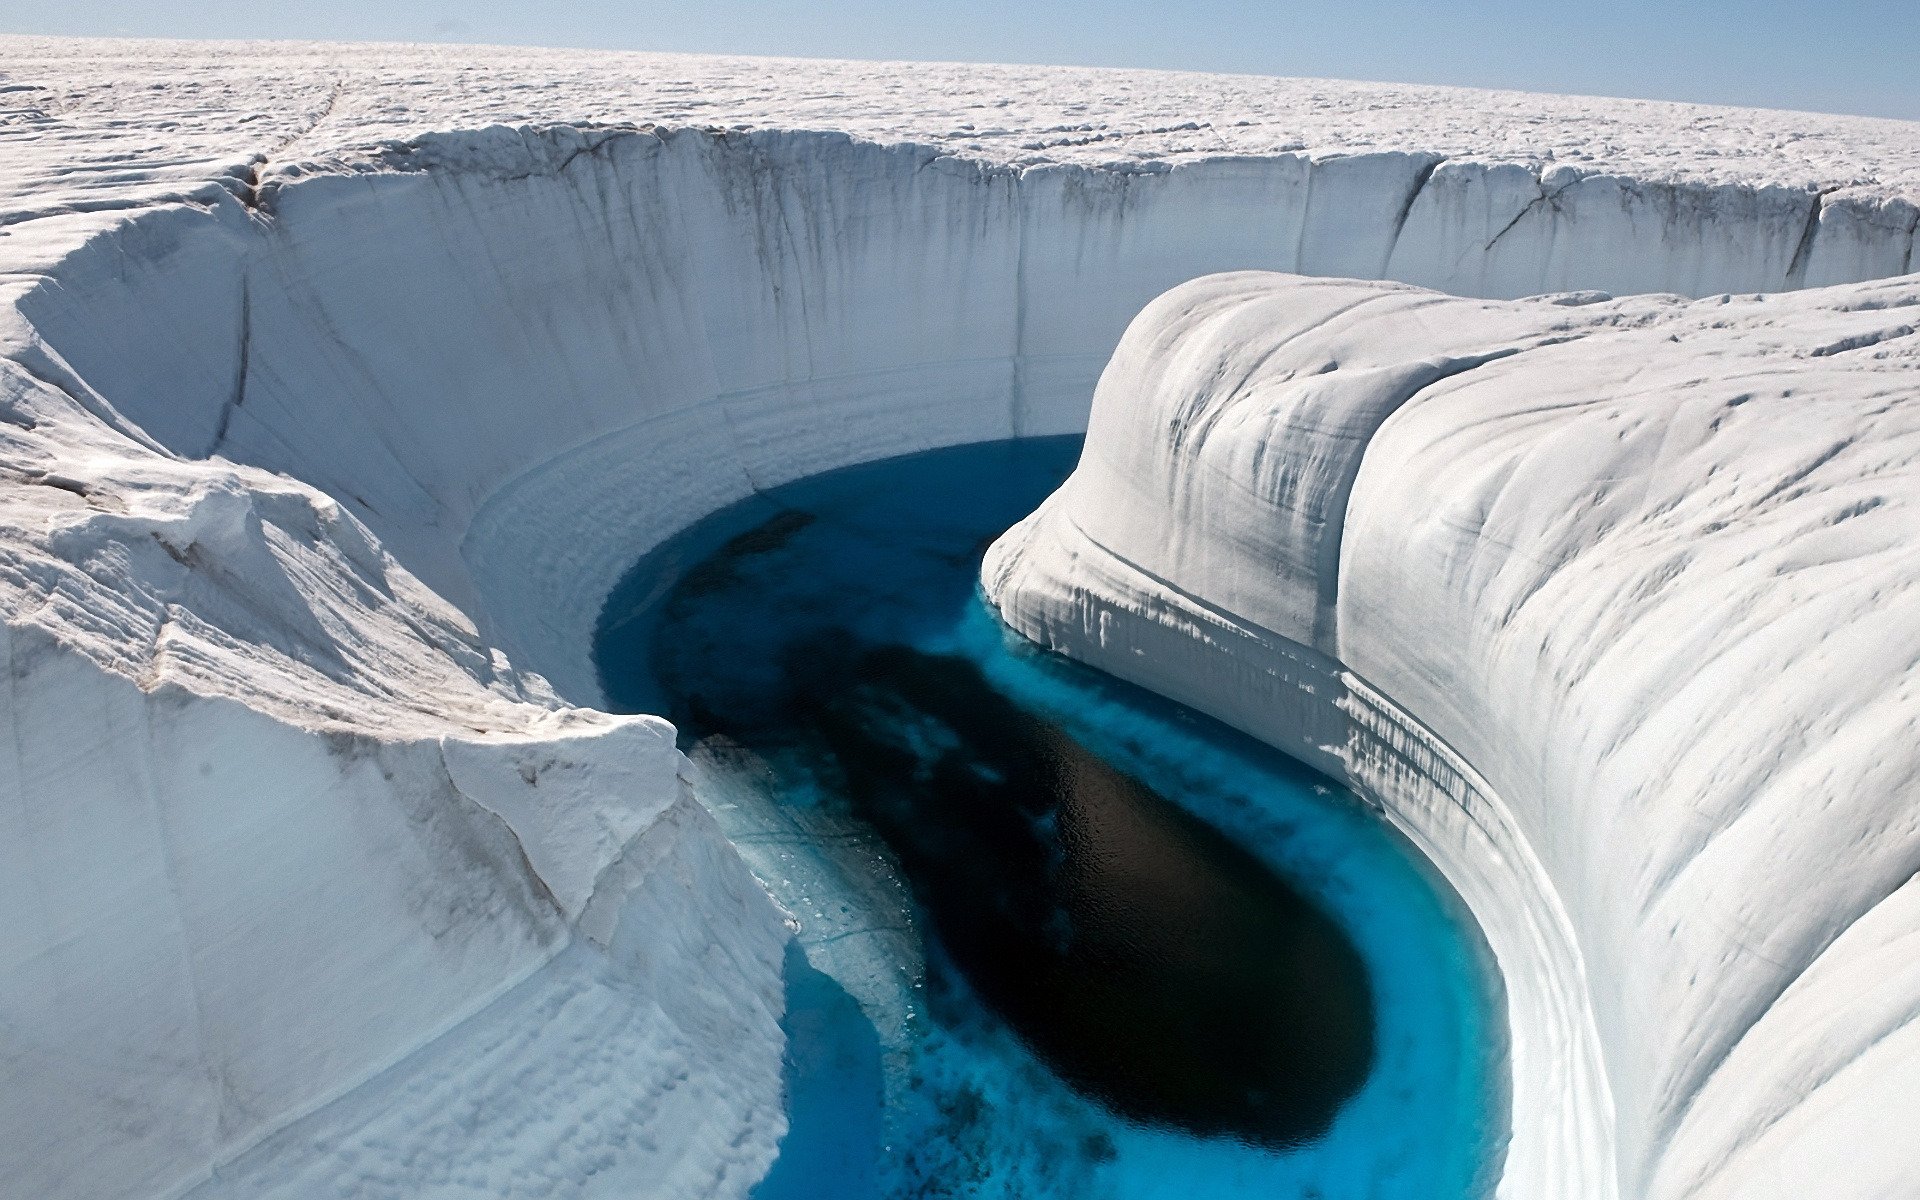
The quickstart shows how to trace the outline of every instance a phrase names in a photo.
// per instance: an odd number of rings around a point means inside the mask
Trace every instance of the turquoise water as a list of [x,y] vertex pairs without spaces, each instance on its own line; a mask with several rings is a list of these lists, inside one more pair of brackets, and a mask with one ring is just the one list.
[[1498,1167],[1502,1110],[1497,994],[1472,922],[1413,849],[1338,784],[1213,722],[1006,635],[976,594],[979,557],[994,537],[1038,504],[1073,467],[1076,438],[966,446],[846,469],[770,491],[705,520],[639,562],[608,600],[595,651],[614,708],[670,714],[702,773],[701,793],[755,870],[802,924],[787,963],[789,1133],[757,1200],[797,1197],[1447,1197],[1479,1194]]

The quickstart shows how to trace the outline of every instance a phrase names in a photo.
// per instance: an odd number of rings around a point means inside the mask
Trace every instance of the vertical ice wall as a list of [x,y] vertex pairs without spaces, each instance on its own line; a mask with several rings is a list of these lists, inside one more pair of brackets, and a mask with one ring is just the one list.
[[124,223],[61,267],[63,287],[31,291],[21,309],[107,403],[176,454],[248,462],[303,478],[349,505],[408,566],[576,701],[598,697],[585,649],[599,598],[638,552],[689,519],[757,487],[854,461],[972,439],[1081,429],[1094,381],[1130,318],[1154,295],[1203,273],[1244,268],[1405,280],[1469,295],[1510,296],[1576,289],[1713,294],[1883,274],[1905,263],[1913,237],[1910,205],[1828,206],[1801,190],[1673,185],[1451,160],[1423,153],[1211,159],[1168,169],[990,168],[923,147],[882,147],[831,134],[494,129],[395,146],[342,173],[285,168],[238,204]]

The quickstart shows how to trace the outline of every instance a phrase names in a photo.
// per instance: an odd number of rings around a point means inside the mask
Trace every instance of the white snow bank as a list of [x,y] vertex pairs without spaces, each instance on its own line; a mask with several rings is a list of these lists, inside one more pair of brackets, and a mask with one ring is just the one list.
[[1781,298],[1486,303],[1385,284],[1238,273],[1197,281],[1158,298],[1135,322],[1102,378],[1082,462],[1067,485],[989,553],[986,584],[1007,618],[1033,637],[1345,771],[1420,840],[1474,908],[1503,967],[1514,1028],[1515,1129],[1504,1194],[1670,1196],[1893,1195],[1915,1178],[1911,1089],[1920,1076],[1920,979],[1893,948],[1920,935],[1913,880],[1920,863],[1920,586],[1910,536],[1920,522],[1920,282],[1906,280]]
[[[691,1194],[740,1195],[779,1138],[778,915],[692,801],[663,722],[595,713],[588,635],[612,581],[667,533],[752,489],[842,464],[967,440],[1080,429],[1096,376],[1141,304],[1198,273],[1246,267],[1401,277],[1489,296],[1562,289],[1770,290],[1905,269],[1920,190],[1920,131],[1898,123],[1426,89],[1019,68],[928,68],[904,94],[882,67],[495,51],[0,40],[10,90],[0,93],[0,562],[16,741],[0,796],[0,1057],[0,1179],[34,1196],[141,1196],[206,1185],[297,1196],[323,1178],[497,1193],[495,1174],[451,1171],[463,1127],[503,1148],[488,1172],[533,1171],[592,1193],[671,1176]],[[1334,727],[1361,787],[1404,811],[1431,806],[1424,832],[1469,898],[1521,897],[1500,935],[1518,974],[1516,1071],[1587,1105],[1563,1111],[1569,1190],[1609,1147],[1597,1061],[1628,1075],[1622,1161],[1636,1171],[1674,1140],[1654,1127],[1665,1052],[1604,1022],[1590,1039],[1580,954],[1613,970],[1636,942],[1590,942],[1597,887],[1519,806],[1555,798],[1506,778],[1384,675],[1379,696],[1348,679]],[[1242,579],[1235,594],[1314,623],[1306,642],[1368,674],[1340,640],[1348,592],[1324,590],[1339,504],[1391,403],[1336,371],[1312,419],[1339,425],[1293,533],[1248,549],[1243,564],[1287,559],[1284,585]],[[641,1097],[645,1129],[426,1120],[433,1098],[457,1093],[494,1115],[533,1070],[582,1114]],[[544,1040],[502,1032],[586,989],[594,1014]],[[1492,352],[1532,327],[1483,305],[1475,345],[1434,344],[1455,359]],[[1215,678],[1167,629],[1165,690]],[[1407,371],[1397,353],[1379,365],[1398,396],[1453,364]],[[1181,552],[1212,571],[1207,514]],[[1844,348],[1880,327],[1840,320],[1827,347]],[[654,129],[661,119],[773,129]],[[1198,604],[1185,619],[1244,632]]]

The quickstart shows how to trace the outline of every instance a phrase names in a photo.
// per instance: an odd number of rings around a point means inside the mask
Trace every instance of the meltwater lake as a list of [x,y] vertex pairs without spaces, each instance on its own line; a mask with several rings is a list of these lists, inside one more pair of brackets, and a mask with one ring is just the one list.
[[700,793],[756,872],[801,924],[787,961],[789,1134],[755,1199],[939,1197],[1463,1197],[1483,1194],[1497,1174],[1506,1121],[1498,984],[1470,916],[1410,843],[1337,783],[1211,720],[1033,647],[1004,630],[977,594],[979,562],[990,541],[1037,506],[1074,467],[1078,437],[961,446],[849,468],[766,491],[706,519],[643,558],[607,600],[595,652],[611,707],[669,715],[700,772]]

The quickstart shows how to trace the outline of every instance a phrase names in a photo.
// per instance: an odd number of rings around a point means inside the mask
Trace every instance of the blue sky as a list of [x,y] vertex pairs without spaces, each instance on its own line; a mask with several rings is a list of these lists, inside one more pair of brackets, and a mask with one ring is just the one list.
[[1849,112],[1920,119],[1920,0],[1591,0],[1587,3],[1508,0],[1155,0],[988,0],[972,3],[907,0],[721,0],[612,4],[590,0],[337,0],[318,5],[252,0],[0,0],[0,31],[195,37],[263,37],[445,41],[822,56],[1118,65],[1459,84]]

